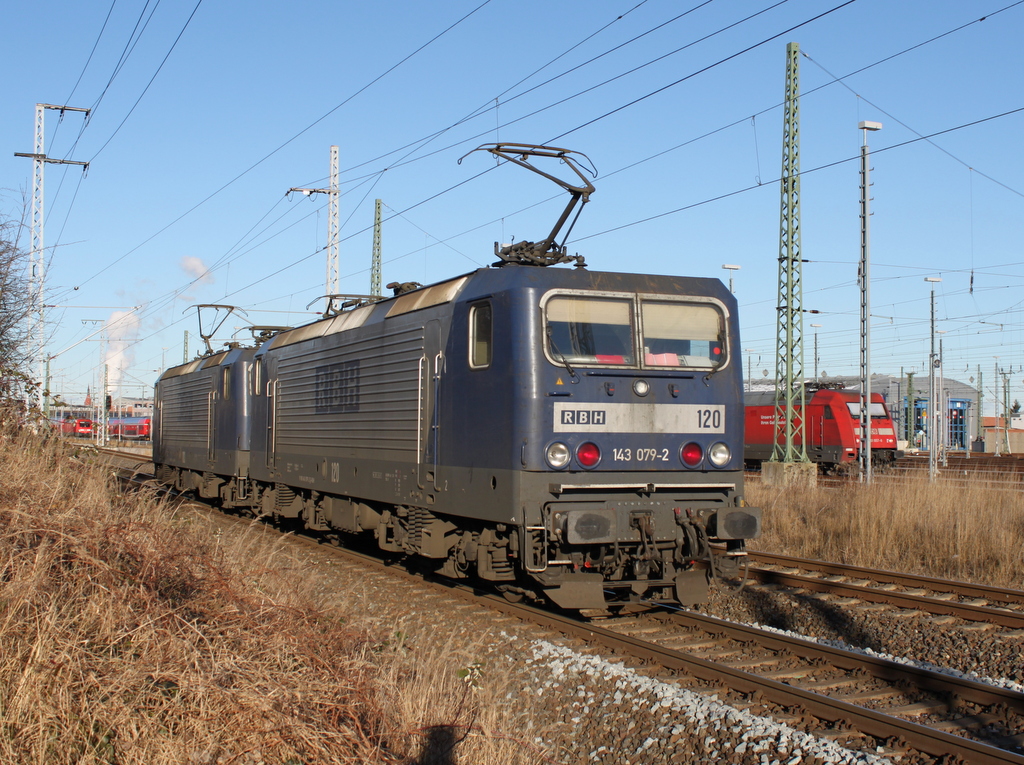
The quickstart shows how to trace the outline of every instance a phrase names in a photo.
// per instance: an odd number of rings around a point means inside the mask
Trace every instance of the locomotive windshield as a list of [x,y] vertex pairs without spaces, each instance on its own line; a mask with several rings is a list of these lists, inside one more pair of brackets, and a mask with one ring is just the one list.
[[[888,419],[889,417],[883,403],[877,402],[871,402],[869,409],[871,420],[877,420]],[[847,406],[853,419],[859,419],[861,406],[860,402],[848,402]]]
[[[685,367],[711,369],[721,366],[725,362],[724,315],[714,304],[678,301],[570,295],[557,295],[548,300],[545,307],[547,349],[549,357],[557,363],[587,366],[611,365],[636,367],[638,357],[645,368]],[[637,352],[637,340],[644,351],[641,358]]]
[[641,305],[645,366],[666,367],[719,367],[724,361],[723,316],[714,306],[707,304],[695,304],[679,302],[659,302],[644,300]]
[[554,297],[547,305],[547,340],[551,357],[559,361],[585,365],[590,364],[635,365],[635,357],[632,300],[618,299],[569,297]]

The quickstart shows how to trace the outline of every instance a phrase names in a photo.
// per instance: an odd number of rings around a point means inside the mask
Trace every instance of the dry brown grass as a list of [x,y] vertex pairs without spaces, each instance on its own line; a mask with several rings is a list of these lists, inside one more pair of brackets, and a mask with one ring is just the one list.
[[[513,736],[481,735],[485,707],[502,688],[492,688],[483,695],[457,676],[464,658],[410,656],[399,644],[374,637],[371,629],[351,625],[342,613],[317,606],[311,594],[315,589],[277,537],[260,533],[210,535],[208,527],[174,518],[168,507],[139,496],[117,496],[103,470],[83,467],[62,443],[0,433],[0,730],[0,762],[58,765],[65,763],[185,763],[196,764],[432,762],[481,761],[454,756],[469,751],[496,762],[539,762],[540,756]],[[473,744],[448,747],[446,742],[472,736]]]
[[455,762],[499,765],[552,763],[541,748],[532,743],[534,733],[547,733],[546,725],[536,725],[537,713],[515,683],[516,674],[510,674],[500,647],[505,638],[494,632],[479,635],[477,640],[461,645],[449,640],[443,628],[407,655],[408,663],[392,662],[385,687],[389,689],[387,706],[401,719],[420,722],[405,729],[401,742],[403,755],[423,765],[448,765]]
[[1024,589],[1024,493],[1010,482],[1001,486],[978,479],[961,488],[941,480],[935,483],[913,478],[897,482],[877,481],[870,486],[853,482],[838,488],[769,487],[752,481],[747,487],[747,501],[764,509],[764,535],[752,546],[765,551]]

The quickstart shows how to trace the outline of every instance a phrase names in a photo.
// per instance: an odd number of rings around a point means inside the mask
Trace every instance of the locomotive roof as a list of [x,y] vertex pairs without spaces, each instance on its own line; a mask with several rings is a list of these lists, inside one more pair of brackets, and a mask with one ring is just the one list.
[[455,301],[472,300],[512,289],[586,289],[653,294],[706,296],[717,298],[732,312],[734,299],[719,279],[710,278],[621,273],[550,267],[508,266],[500,268],[484,268],[373,303],[368,304],[279,333],[265,343],[261,349],[277,348],[359,327],[370,321],[382,320]]
[[372,318],[382,320],[458,300],[473,300],[500,292],[517,289],[587,289],[599,291],[713,297],[725,305],[728,313],[735,315],[735,299],[720,280],[715,278],[592,271],[581,268],[535,267],[510,265],[502,268],[487,267],[395,296],[389,297],[276,334],[257,348],[233,348],[198,358],[166,370],[159,379],[171,378],[233,362],[239,352],[257,353],[362,326]]
[[[829,400],[838,400],[846,402],[853,402],[860,399],[860,391],[856,389],[812,389],[808,388],[805,392],[805,402],[810,404],[814,399],[818,399],[813,403],[822,403]],[[774,389],[747,391],[744,395],[744,402],[746,406],[770,406],[776,403],[776,394]],[[872,401],[884,400],[879,392],[872,392]]]
[[238,356],[247,352],[252,354],[253,348],[230,348],[211,355],[202,356],[177,366],[165,370],[158,380],[162,380],[192,373],[201,369],[206,369],[233,362]]

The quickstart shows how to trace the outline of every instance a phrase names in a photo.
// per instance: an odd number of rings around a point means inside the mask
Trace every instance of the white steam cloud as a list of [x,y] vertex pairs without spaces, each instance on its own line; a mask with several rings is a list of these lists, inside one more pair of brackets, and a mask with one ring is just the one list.
[[109,389],[115,389],[121,382],[124,371],[132,366],[134,362],[134,353],[133,346],[138,337],[140,326],[140,319],[135,311],[115,311],[110,316],[106,325],[106,351],[104,355],[104,362],[107,366],[107,378]]
[[194,256],[183,256],[180,261],[180,267],[199,284],[209,284],[214,282],[214,276],[202,259]]

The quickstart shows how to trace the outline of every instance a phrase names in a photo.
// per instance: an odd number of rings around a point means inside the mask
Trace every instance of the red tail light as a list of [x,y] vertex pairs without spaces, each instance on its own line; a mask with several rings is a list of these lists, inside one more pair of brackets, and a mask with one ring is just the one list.
[[587,442],[580,445],[577,449],[576,455],[579,462],[584,468],[593,468],[600,462],[601,453],[599,448],[595,443]]
[[684,465],[688,467],[695,467],[700,464],[703,458],[703,451],[700,445],[696,443],[690,442],[683,446],[680,452],[680,458]]

